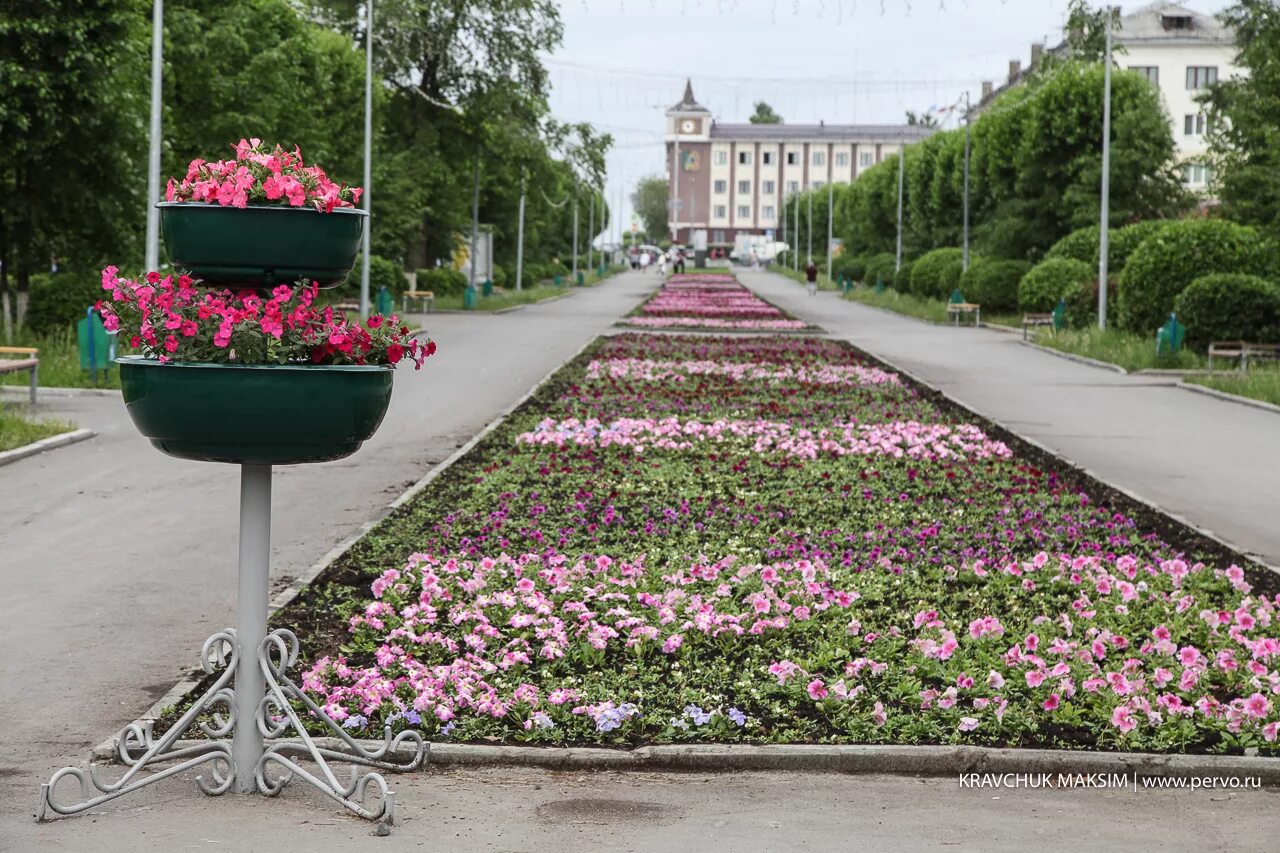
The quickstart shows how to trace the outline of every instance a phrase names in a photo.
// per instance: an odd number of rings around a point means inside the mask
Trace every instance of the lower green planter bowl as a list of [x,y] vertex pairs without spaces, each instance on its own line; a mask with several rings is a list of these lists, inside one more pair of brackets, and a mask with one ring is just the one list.
[[211,284],[271,287],[309,278],[323,288],[340,284],[348,277],[360,248],[367,212],[354,208],[338,208],[326,214],[312,208],[277,205],[250,206],[243,208],[191,202],[162,202],[157,204],[166,253],[175,267]]
[[118,358],[123,398],[135,426],[155,447],[173,458],[243,464],[292,464],[331,461],[351,455],[377,430],[389,405],[393,384],[393,367],[382,366],[246,365],[171,362],[167,364],[137,356]]

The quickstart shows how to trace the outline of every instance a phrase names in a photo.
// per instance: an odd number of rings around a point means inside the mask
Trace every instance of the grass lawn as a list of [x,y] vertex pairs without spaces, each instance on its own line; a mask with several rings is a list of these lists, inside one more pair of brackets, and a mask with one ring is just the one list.
[[[802,285],[806,284],[805,274],[803,270],[794,270],[789,267],[772,264],[768,267],[769,271],[779,273],[792,280]],[[839,283],[820,271],[817,280],[818,290],[835,291],[840,290]],[[820,266],[820,270],[825,268]]]
[[0,452],[14,449],[56,435],[76,429],[73,425],[65,422],[42,420],[29,420],[12,409],[0,406]]
[[1043,346],[1117,365],[1131,371],[1146,369],[1196,369],[1205,367],[1205,358],[1185,348],[1176,355],[1156,355],[1154,336],[1142,336],[1112,328],[1101,330],[1094,326],[1082,329],[1069,329],[1056,332],[1040,329],[1034,337],[1034,342]]
[[1254,368],[1245,373],[1221,373],[1210,376],[1204,375],[1186,376],[1185,381],[1198,384],[1221,391],[1263,401],[1280,406],[1280,368],[1269,366],[1260,368]]
[[877,308],[885,309],[909,316],[937,323],[947,323],[946,303],[940,300],[922,298],[909,294],[904,294],[888,288],[881,293],[876,293],[874,288],[860,286],[850,290],[843,296],[846,299]]
[[353,733],[376,734],[384,724],[460,741],[627,745],[672,742],[955,743],[1154,751],[1275,752],[1280,709],[1266,686],[1280,680],[1276,584],[1264,571],[1231,567],[1231,556],[1031,448],[1006,445],[973,416],[869,361],[846,343],[813,338],[658,336],[631,333],[601,339],[567,365],[469,454],[376,527],[276,619],[303,635],[305,688]]
[[[495,290],[494,295],[487,297],[477,294],[476,311],[491,312],[518,305],[528,304],[572,292],[577,286],[569,284],[571,277],[566,276],[562,285],[558,287],[550,280],[541,281],[535,287],[519,291],[511,289]],[[442,310],[464,310],[464,298],[462,294],[437,297],[435,307]],[[604,276],[597,275],[594,270],[585,272],[583,287],[591,287],[601,283],[625,268],[618,266],[608,268]]]

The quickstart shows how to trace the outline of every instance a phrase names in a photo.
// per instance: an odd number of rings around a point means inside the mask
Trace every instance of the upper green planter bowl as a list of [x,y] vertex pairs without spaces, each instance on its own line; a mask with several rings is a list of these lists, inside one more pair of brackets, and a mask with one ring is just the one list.
[[173,265],[191,276],[216,285],[268,288],[309,278],[323,288],[341,284],[352,270],[361,242],[368,212],[357,208],[338,208],[326,214],[311,208],[267,205],[239,208],[193,202],[162,202],[158,205],[165,249]]

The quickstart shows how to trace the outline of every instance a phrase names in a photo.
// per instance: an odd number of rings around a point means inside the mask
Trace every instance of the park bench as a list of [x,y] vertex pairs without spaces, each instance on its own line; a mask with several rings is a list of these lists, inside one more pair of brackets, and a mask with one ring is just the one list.
[[1023,341],[1030,339],[1028,333],[1031,328],[1046,326],[1052,328],[1054,325],[1054,318],[1052,313],[1027,313],[1023,315],[1022,323]]
[[981,321],[980,308],[979,304],[964,302],[952,302],[947,304],[947,313],[949,318],[953,318],[956,326],[959,326],[961,317],[966,315],[974,317],[974,326],[980,325]]
[[[38,348],[0,346],[0,374],[25,370],[29,371],[30,397],[30,404],[35,405],[37,398],[38,368]],[[8,356],[18,356],[13,358]]]
[[1208,350],[1208,371],[1213,372],[1215,358],[1235,359],[1239,360],[1239,369],[1243,371],[1247,370],[1249,359],[1280,359],[1280,344],[1259,344],[1238,340],[1232,341],[1214,341],[1210,343]]
[[434,310],[434,291],[428,291],[408,290],[403,294],[402,305],[402,310],[406,313],[410,313],[410,302],[416,302],[421,310],[429,313]]

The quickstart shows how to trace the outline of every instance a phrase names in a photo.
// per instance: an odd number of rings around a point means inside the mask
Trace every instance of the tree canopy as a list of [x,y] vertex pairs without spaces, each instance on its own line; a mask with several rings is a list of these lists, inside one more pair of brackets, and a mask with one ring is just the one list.
[[659,239],[667,234],[667,223],[668,185],[667,180],[659,176],[651,176],[641,179],[631,197],[633,209],[640,220],[646,234],[652,239]]
[[779,124],[783,123],[783,117],[777,114],[774,110],[767,102],[759,101],[754,104],[754,112],[749,118],[750,123],[755,124]]

